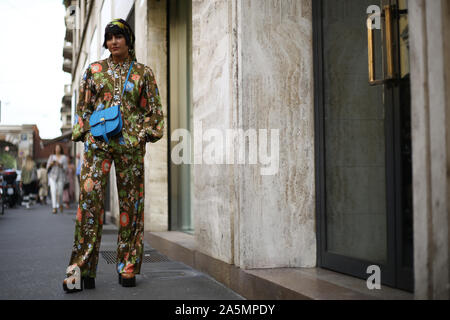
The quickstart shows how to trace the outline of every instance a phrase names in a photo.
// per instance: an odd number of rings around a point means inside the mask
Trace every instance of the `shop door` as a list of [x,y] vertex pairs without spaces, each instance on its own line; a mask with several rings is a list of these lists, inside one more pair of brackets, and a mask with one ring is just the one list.
[[[313,2],[314,8],[315,86],[317,178],[317,207],[319,254],[319,266],[365,279],[369,277],[366,269],[373,264],[381,268],[381,284],[413,291],[412,195],[409,60],[407,0],[322,0]],[[368,29],[368,17],[373,29]]]

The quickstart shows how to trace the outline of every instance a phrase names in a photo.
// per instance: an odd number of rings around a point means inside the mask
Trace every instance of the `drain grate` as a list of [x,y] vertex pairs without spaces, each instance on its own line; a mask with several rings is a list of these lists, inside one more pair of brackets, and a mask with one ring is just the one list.
[[[155,251],[151,250],[145,250],[143,256],[143,263],[149,263],[166,262],[171,261],[169,258]],[[115,251],[100,251],[102,257],[106,260],[107,264],[116,264],[117,252]]]

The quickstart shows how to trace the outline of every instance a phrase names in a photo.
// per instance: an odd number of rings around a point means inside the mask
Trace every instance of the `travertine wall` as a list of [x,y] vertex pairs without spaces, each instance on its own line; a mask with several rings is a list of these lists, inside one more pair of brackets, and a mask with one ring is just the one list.
[[[143,26],[147,25],[146,32],[146,57],[145,62],[154,72],[160,93],[165,121],[165,129],[163,138],[156,143],[147,143],[145,162],[145,227],[146,231],[168,231],[168,185],[167,130],[167,103],[168,99],[167,76],[167,35],[166,0],[148,0],[146,1],[136,1],[135,6],[143,2],[147,2],[147,10],[136,8],[136,26],[142,25]],[[142,12],[148,12],[145,18],[140,25],[137,19]]]
[[[232,118],[233,93],[232,88],[232,62],[231,58],[233,37],[230,22],[230,13],[231,5],[236,1],[222,0],[193,0],[192,5],[192,46],[193,90],[192,109],[194,123],[202,122],[203,130],[215,128],[221,130],[233,127]],[[236,210],[237,200],[234,191],[234,175],[232,166],[210,165],[193,165],[192,170],[193,191],[192,208],[194,212],[194,228],[198,249],[207,254],[228,263],[233,263],[233,228],[232,220]],[[204,147],[209,143],[203,143]]]
[[311,1],[239,0],[193,1],[193,106],[194,122],[202,121],[203,131],[210,128],[224,129],[279,129],[279,169],[277,174],[270,176],[261,176],[261,165],[237,165],[195,165],[193,172],[194,189],[193,209],[195,213],[195,233],[199,249],[209,255],[244,268],[297,267],[315,267],[316,253],[314,191],[314,165],[312,43],[312,24]]
[[415,298],[420,299],[450,299],[450,214],[449,194],[450,190],[450,101],[449,97],[450,87],[450,34],[447,22],[450,18],[450,1],[446,0],[427,1],[423,0],[409,0],[409,23],[410,27],[412,116],[414,208],[414,254]]
[[252,268],[287,267],[311,267],[316,265],[314,158],[314,115],[313,92],[312,35],[312,13],[310,0],[287,1],[283,0],[244,0],[238,2],[237,24],[241,34],[238,44],[240,48],[239,61],[240,74],[239,107],[239,125],[245,129],[280,129],[279,169],[278,174],[271,176],[260,176],[260,166],[245,166],[239,168],[240,195],[239,200],[239,244],[236,248],[237,261],[241,266]]

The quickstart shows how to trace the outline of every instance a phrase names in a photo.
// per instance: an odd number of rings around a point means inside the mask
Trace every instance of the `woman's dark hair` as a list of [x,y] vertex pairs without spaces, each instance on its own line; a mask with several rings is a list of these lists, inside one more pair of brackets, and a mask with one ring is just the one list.
[[116,35],[120,34],[124,36],[125,37],[127,46],[131,49],[134,49],[135,37],[134,33],[130,25],[125,20],[121,19],[115,19],[106,25],[105,30],[103,48],[108,49],[106,44],[107,40],[111,39],[112,35]]
[[106,32],[103,46],[105,49],[109,49],[107,47],[106,41],[111,39],[113,35],[116,36],[120,35],[124,37],[126,41],[127,46],[131,48],[131,41],[129,37],[127,37],[123,31],[115,29],[112,30],[110,30],[107,34]]
[[61,144],[56,144],[54,150],[54,154],[56,154],[56,147],[59,146],[61,151],[62,156],[64,153],[64,149]]

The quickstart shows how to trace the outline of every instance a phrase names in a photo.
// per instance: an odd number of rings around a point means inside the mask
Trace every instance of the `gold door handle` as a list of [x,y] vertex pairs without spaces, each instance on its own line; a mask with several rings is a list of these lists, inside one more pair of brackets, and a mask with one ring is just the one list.
[[[388,5],[383,7],[383,13],[375,13],[369,16],[367,20],[368,38],[368,60],[369,80],[369,84],[372,86],[382,85],[394,79],[393,43],[392,34],[392,7]],[[386,79],[378,80],[376,78],[375,58],[374,37],[374,29],[372,28],[372,24],[373,18],[380,17],[384,16],[385,24],[386,53],[387,75]]]

